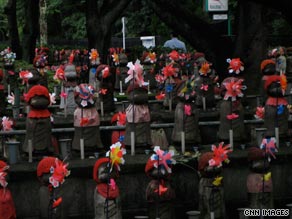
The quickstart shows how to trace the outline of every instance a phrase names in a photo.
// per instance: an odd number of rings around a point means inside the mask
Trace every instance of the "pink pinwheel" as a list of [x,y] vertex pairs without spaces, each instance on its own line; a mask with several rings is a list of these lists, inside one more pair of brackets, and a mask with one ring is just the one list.
[[228,100],[229,96],[233,102],[234,101],[238,98],[236,97],[243,97],[243,95],[242,91],[244,88],[242,84],[243,80],[244,79],[234,80],[236,79],[231,79],[231,81],[223,83],[226,89],[226,94],[225,92],[224,100]]
[[127,65],[128,69],[129,67],[128,73],[127,71],[128,76],[125,80],[125,83],[127,83],[131,80],[134,79],[137,84],[138,82],[139,86],[141,86],[145,84],[143,76],[143,69],[142,65],[141,65],[139,60],[137,60],[134,65],[132,62],[129,62]]
[[224,162],[228,161],[228,156],[227,154],[233,150],[228,149],[230,148],[230,145],[227,145],[223,147],[224,143],[225,142],[221,142],[217,148],[215,145],[212,145],[213,157],[213,158],[209,160],[209,166],[216,167],[220,167],[222,166],[222,162]]
[[22,84],[24,84],[28,83],[28,80],[33,77],[33,75],[30,71],[26,70],[27,71],[21,71],[19,72],[19,76],[22,80]]
[[191,105],[187,104],[185,105],[184,106],[184,111],[185,115],[190,116],[191,114]]
[[61,81],[65,81],[67,80],[65,74],[63,66],[60,66],[56,71],[54,77],[53,76],[54,80]]
[[265,150],[265,154],[266,153],[270,155],[275,159],[276,158],[274,154],[276,152],[278,152],[276,145],[276,139],[273,137],[269,138],[264,138],[261,143],[260,148]]
[[10,131],[12,130],[13,122],[13,121],[9,119],[9,117],[4,116],[2,119],[2,130],[5,131]]
[[162,71],[163,74],[165,78],[170,77],[175,75],[176,71],[176,69],[172,66],[174,65],[170,64],[166,66],[165,66]]
[[9,93],[7,99],[8,103],[12,104],[13,106],[15,103],[15,98],[14,93],[11,93],[11,96]]
[[65,100],[67,98],[68,94],[65,92],[61,92],[60,97],[64,98]]
[[208,84],[202,84],[200,88],[200,89],[204,91],[208,91]]
[[156,161],[154,165],[155,168],[158,168],[158,164],[163,166],[169,174],[170,173],[172,172],[172,171],[170,166],[168,165],[175,164],[175,160],[172,158],[173,154],[173,151],[165,152],[167,151],[160,150],[160,147],[155,145],[154,150],[156,153],[151,156],[151,160],[152,160]]
[[102,71],[102,78],[107,78],[109,75],[109,67],[105,67]]
[[237,114],[234,113],[230,114],[226,116],[228,120],[233,120],[238,118],[240,116]]
[[163,100],[165,97],[166,96],[165,93],[161,92],[154,97],[158,100]]
[[263,119],[264,118],[264,114],[265,110],[264,107],[260,107],[262,106],[256,108],[256,114],[254,115],[256,119]]
[[107,93],[107,89],[102,89],[104,88],[100,89],[99,93],[103,95],[105,95]]
[[156,74],[155,76],[155,80],[160,84],[161,84],[165,81],[165,77],[164,77],[160,74]]
[[114,179],[112,177],[110,180],[110,184],[109,184],[112,190],[116,190],[116,183]]
[[229,68],[228,66],[229,72],[230,73],[234,73],[239,74],[242,70],[243,72],[244,68],[243,64],[240,59],[241,58],[232,58],[234,59],[229,60],[231,59],[227,59],[228,64],[229,62]]
[[64,164],[56,158],[55,165],[56,163],[56,167],[51,167],[50,171],[52,174],[50,178],[49,176],[49,181],[52,185],[55,188],[59,187],[59,185],[64,183],[66,177],[70,175],[70,171],[67,168],[68,164]]

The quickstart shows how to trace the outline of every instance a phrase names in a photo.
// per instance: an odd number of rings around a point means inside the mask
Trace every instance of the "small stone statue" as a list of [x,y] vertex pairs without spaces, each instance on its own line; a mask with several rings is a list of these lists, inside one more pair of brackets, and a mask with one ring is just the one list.
[[241,100],[244,96],[243,90],[247,89],[243,83],[244,79],[239,77],[240,72],[244,70],[243,64],[239,58],[235,58],[231,60],[228,60],[229,64],[229,72],[230,76],[224,79],[221,84],[221,94],[223,98],[220,104],[220,122],[218,134],[219,141],[229,142],[232,136],[233,141],[238,144],[244,142],[246,137],[245,133],[244,118],[244,108],[242,104]]
[[273,208],[273,186],[271,174],[271,169],[269,159],[268,159],[270,155],[263,150],[257,147],[251,147],[248,151],[248,160],[250,164],[250,172],[247,177],[247,187],[249,207],[255,209],[269,209]]
[[41,85],[34,85],[28,92],[25,97],[26,101],[30,107],[30,110],[27,116],[26,123],[26,130],[25,141],[23,145],[23,152],[29,152],[29,140],[31,140],[33,152],[47,155],[48,153],[53,151],[51,140],[51,120],[50,118],[51,114],[48,109],[49,104],[50,105],[51,101],[49,92],[47,88]]
[[99,149],[101,150],[103,149],[103,145],[101,140],[99,127],[100,125],[100,120],[98,112],[95,107],[95,103],[97,96],[94,89],[92,85],[86,84],[81,84],[76,87],[74,91],[75,99],[77,106],[74,113],[74,136],[72,144],[72,149],[80,152],[80,139],[84,139],[84,152],[93,152]]
[[218,149],[214,144],[212,147],[213,152],[206,152],[201,155],[198,162],[198,168],[201,178],[199,184],[199,201],[200,219],[225,218],[226,215],[225,211],[224,194],[223,184],[222,179],[223,179],[222,172],[222,162],[228,161],[227,153],[231,152],[230,151],[228,146],[223,147],[223,142],[219,144]]
[[121,207],[120,192],[118,186],[115,181],[118,176],[118,172],[120,169],[119,164],[125,163],[122,157],[125,153],[125,149],[121,149],[121,144],[118,142],[111,146],[110,152],[107,152],[107,158],[99,158],[96,162],[94,166],[93,175],[93,179],[96,181],[97,185],[94,192],[94,203],[95,219],[121,219],[122,217]]
[[287,89],[287,80],[285,74],[277,75],[276,72],[276,63],[272,60],[264,60],[261,65],[262,71],[264,75],[265,73],[264,89],[267,95],[265,104],[264,117],[264,127],[267,128],[265,135],[267,137],[276,137],[276,128],[278,128],[279,133],[279,137],[286,137],[288,132],[288,120],[289,114],[287,106],[288,102],[285,97],[286,87]]
[[182,142],[182,132],[186,133],[185,134],[185,143],[189,150],[192,146],[196,145],[201,142],[201,139],[199,127],[199,112],[194,101],[196,97],[195,84],[193,80],[185,80],[178,84],[176,90],[176,101],[177,103],[175,111],[174,120],[175,125],[172,134],[172,141],[176,144]]
[[131,146],[131,132],[134,132],[135,136],[135,147],[138,148],[146,147],[152,145],[151,138],[150,121],[151,121],[150,117],[150,113],[148,103],[148,93],[147,89],[144,85],[143,72],[143,68],[139,61],[134,64],[132,63],[128,65],[130,69],[129,70],[129,77],[125,80],[129,81],[129,85],[127,89],[127,96],[129,100],[130,104],[126,109],[126,115],[127,121],[126,126],[125,145]]
[[64,183],[65,179],[64,178],[68,176],[70,172],[67,168],[68,164],[64,164],[62,161],[55,157],[45,157],[38,163],[37,170],[37,176],[39,180],[40,184],[39,192],[40,210],[40,219],[65,218],[64,215],[63,209],[60,209],[62,202],[62,197],[60,197],[60,186]]
[[149,158],[145,167],[145,172],[151,179],[147,186],[146,191],[146,199],[148,203],[148,209],[149,219],[154,219],[158,218],[163,219],[175,219],[174,203],[175,197],[175,192],[171,185],[170,180],[171,172],[171,164],[175,164],[175,162],[172,158],[173,153],[161,150],[159,146],[155,146],[154,150],[157,154],[154,154]]
[[0,160],[0,215],[1,219],[16,219],[16,212],[14,203],[12,195],[8,187],[7,186],[8,184],[7,179],[8,175],[8,171],[9,167],[5,161]]

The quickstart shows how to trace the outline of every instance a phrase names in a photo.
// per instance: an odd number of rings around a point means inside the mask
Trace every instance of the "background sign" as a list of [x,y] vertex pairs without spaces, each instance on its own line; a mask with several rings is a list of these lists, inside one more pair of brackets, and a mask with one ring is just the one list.
[[207,11],[227,11],[228,9],[228,0],[206,0],[207,6]]

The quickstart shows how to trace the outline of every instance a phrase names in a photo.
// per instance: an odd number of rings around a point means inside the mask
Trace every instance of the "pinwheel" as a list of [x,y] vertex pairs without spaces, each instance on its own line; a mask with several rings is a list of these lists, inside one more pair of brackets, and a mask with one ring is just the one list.
[[143,76],[143,69],[142,65],[141,65],[139,60],[136,60],[135,64],[134,64],[131,62],[128,63],[127,66],[129,68],[128,73],[127,71],[128,76],[125,80],[125,83],[127,83],[131,80],[133,79],[137,83],[141,86],[145,84]]
[[12,130],[13,122],[13,121],[9,119],[9,117],[4,116],[2,119],[2,130],[5,131],[10,131]]
[[242,92],[243,88],[244,89],[246,88],[242,85],[243,79],[236,80],[234,79],[230,79],[232,80],[228,82],[224,82],[223,84],[226,88],[226,92],[224,96],[224,100],[228,100],[228,98],[231,98],[232,101],[234,101],[238,98],[236,97],[242,97],[245,95]]
[[244,70],[244,68],[243,64],[240,59],[241,58],[235,58],[231,59],[227,59],[228,64],[229,62],[229,68],[228,66],[229,72],[229,73],[233,73],[238,74],[242,71]]
[[49,181],[51,185],[55,188],[59,187],[59,186],[65,182],[65,177],[69,176],[70,175],[70,171],[67,168],[67,166],[70,164],[65,164],[61,161],[59,161],[56,157],[55,164],[55,168],[52,166],[50,169],[50,173],[53,174],[49,177]]
[[158,168],[158,165],[162,165],[166,170],[169,173],[173,172],[172,171],[170,166],[168,165],[175,164],[176,162],[172,157],[174,154],[174,152],[172,151],[167,152],[167,151],[160,150],[160,146],[156,146],[155,145],[154,150],[156,154],[154,154],[151,156],[151,160],[157,161],[154,163],[154,167]]
[[230,148],[230,145],[223,146],[224,144],[224,142],[223,142],[219,143],[218,147],[214,146],[216,145],[212,145],[213,157],[213,158],[209,160],[209,166],[214,167],[220,167],[222,166],[222,162],[228,162],[228,155],[226,155],[232,151],[232,150],[228,149]]
[[111,145],[110,149],[106,154],[106,156],[110,158],[111,166],[111,172],[112,170],[114,165],[116,165],[118,169],[119,171],[120,169],[120,164],[124,164],[125,162],[124,158],[122,156],[126,154],[126,150],[123,148],[120,147],[122,146],[120,142],[116,142],[115,144]]
[[264,152],[267,153],[267,154],[272,156],[275,160],[276,156],[275,158],[275,152],[278,152],[276,145],[276,138],[272,137],[268,138],[264,138],[261,143],[260,148],[266,151]]
[[19,76],[22,80],[22,84],[27,84],[29,79],[33,77],[33,75],[30,71],[26,70],[25,71],[21,71],[19,72]]

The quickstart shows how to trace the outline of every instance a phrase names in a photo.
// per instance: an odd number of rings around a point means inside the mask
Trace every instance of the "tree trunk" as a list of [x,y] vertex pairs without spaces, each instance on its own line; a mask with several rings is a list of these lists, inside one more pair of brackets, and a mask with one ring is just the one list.
[[46,46],[47,44],[48,37],[47,34],[47,22],[46,15],[47,5],[46,0],[40,0],[39,4],[40,16],[39,20],[40,26],[40,46]]
[[4,13],[7,15],[8,21],[9,35],[10,43],[10,47],[12,50],[12,51],[16,53],[17,60],[22,58],[21,46],[20,45],[18,30],[16,15],[16,0],[9,0],[7,3],[7,4],[4,9]]
[[106,63],[108,50],[110,46],[111,38],[111,32],[112,26],[116,20],[120,17],[122,13],[128,5],[131,0],[121,0],[117,2],[113,0],[108,0],[104,1],[100,0],[86,0],[86,23],[88,42],[89,49],[93,48],[97,49],[100,55],[102,63]]
[[23,48],[23,60],[28,61],[26,62],[32,63],[35,53],[34,53],[36,45],[36,41],[39,33],[39,0],[26,0],[25,3],[25,14],[26,14],[24,27],[23,30],[23,38],[22,42]]
[[239,13],[238,20],[239,18],[238,29],[238,36],[236,42],[236,46],[234,54],[234,57],[240,57],[245,65],[244,78],[249,79],[245,81],[248,88],[246,93],[255,94],[259,93],[259,84],[262,76],[260,70],[260,64],[263,59],[267,56],[267,31],[265,25],[264,18],[266,10],[263,5],[243,0],[239,0]]

